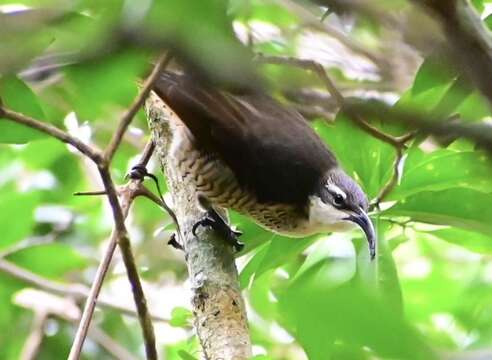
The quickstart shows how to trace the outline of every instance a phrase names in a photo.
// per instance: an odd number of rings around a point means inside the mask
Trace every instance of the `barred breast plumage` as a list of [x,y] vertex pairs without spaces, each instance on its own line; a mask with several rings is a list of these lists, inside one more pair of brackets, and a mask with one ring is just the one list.
[[[199,150],[191,133],[184,124],[175,124],[175,135],[170,146],[169,156],[175,164],[175,169],[179,172],[182,179],[185,183],[196,190],[197,196],[204,196],[213,204],[223,208],[231,209],[249,216],[260,225],[272,231],[283,234],[291,234],[298,233],[304,216],[300,213],[297,207],[287,204],[260,203],[254,194],[241,187],[230,168],[214,154]],[[178,122],[178,118],[172,117],[173,121]]]

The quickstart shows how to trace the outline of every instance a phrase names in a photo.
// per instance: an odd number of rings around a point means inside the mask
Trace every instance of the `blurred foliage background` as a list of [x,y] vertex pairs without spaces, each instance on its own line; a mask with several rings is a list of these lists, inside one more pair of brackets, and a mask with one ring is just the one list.
[[[234,85],[263,83],[276,97],[301,111],[335,152],[348,172],[355,176],[373,200],[392,176],[395,150],[359,129],[341,113],[316,75],[299,68],[277,65],[253,66],[250,60],[256,53],[312,59],[322,64],[347,99],[378,99],[397,109],[409,109],[446,120],[490,124],[490,104],[462,75],[443,50],[445,42],[438,24],[425,10],[406,0],[367,1],[357,12],[335,6],[327,9],[325,0],[312,3],[289,0],[139,0],[0,0],[0,95],[2,105],[65,129],[83,140],[103,147],[109,140],[119,118],[138,91],[138,85],[159,53],[170,48],[179,61],[210,80]],[[454,137],[433,138],[418,136],[405,151],[399,181],[373,216],[380,237],[377,264],[369,264],[365,242],[359,231],[294,240],[270,234],[235,213],[232,222],[245,232],[246,248],[237,259],[257,359],[492,359],[492,168],[488,155],[468,141]],[[84,301],[69,290],[89,287],[112,226],[110,210],[103,198],[71,196],[75,192],[101,188],[95,167],[75,150],[37,132],[0,118],[0,359],[59,359],[67,356]],[[147,200],[138,198],[127,221],[136,258],[152,313],[159,318],[154,323],[162,359],[192,359],[201,355],[192,329],[186,269],[182,254],[166,245],[172,230],[170,217]],[[134,309],[122,262],[117,254],[103,288],[102,298],[110,305],[98,308],[83,355],[87,359],[142,359],[144,352],[137,319],[118,308]],[[140,111],[119,148],[111,172],[120,184],[149,137],[145,116]],[[492,1],[473,0],[473,5],[487,26],[491,23]],[[373,123],[389,134],[403,134],[406,129],[374,119]],[[165,181],[154,162],[149,169]],[[29,352],[37,338],[40,346]]]

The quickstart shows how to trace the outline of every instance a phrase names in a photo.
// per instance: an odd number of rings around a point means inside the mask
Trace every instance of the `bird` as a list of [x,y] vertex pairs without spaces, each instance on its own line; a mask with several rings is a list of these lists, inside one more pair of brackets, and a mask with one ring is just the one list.
[[343,170],[333,153],[300,113],[260,90],[225,90],[199,80],[190,74],[167,71],[162,72],[153,85],[153,92],[177,115],[170,120],[177,122],[175,128],[179,133],[174,135],[168,155],[175,158],[181,180],[195,189],[198,203],[207,210],[207,215],[194,225],[193,234],[199,226],[210,226],[219,231],[240,251],[243,245],[238,238],[241,233],[232,229],[218,209],[231,209],[247,216],[262,227],[275,233],[289,237],[303,237],[315,234],[347,231],[357,227],[361,228],[368,242],[370,258],[374,260],[376,253],[376,236],[373,224],[368,214],[368,198],[358,183]]

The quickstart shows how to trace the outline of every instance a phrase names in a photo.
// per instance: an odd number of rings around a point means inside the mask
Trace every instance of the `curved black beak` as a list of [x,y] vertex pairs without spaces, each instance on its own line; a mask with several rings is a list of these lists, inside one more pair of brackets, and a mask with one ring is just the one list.
[[367,214],[361,208],[356,215],[352,215],[345,219],[355,223],[364,231],[367,241],[368,241],[371,260],[375,259],[376,251],[376,234],[372,222]]

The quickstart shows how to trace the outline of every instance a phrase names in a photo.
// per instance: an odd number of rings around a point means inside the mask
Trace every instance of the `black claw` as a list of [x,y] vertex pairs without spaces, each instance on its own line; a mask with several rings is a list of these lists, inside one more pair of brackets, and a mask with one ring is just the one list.
[[227,242],[231,244],[238,253],[244,248],[244,244],[238,240],[238,237],[242,235],[242,232],[230,229],[230,227],[218,213],[214,210],[210,209],[205,217],[194,224],[192,230],[192,234],[196,237],[196,231],[199,226],[208,226],[212,228],[219,233],[225,238]]
[[173,247],[178,250],[184,250],[182,245],[176,240],[176,235],[174,232],[171,236],[169,242],[168,240],[168,245],[172,246]]
[[131,179],[138,180],[142,180],[147,176],[149,175],[145,166],[141,165],[136,165],[132,167],[128,175],[127,176]]
[[209,226],[213,228],[216,223],[215,220],[207,216],[207,217],[204,218],[198,221],[193,225],[192,229],[192,233],[195,237],[196,235],[196,231],[199,226],[201,226],[205,227]]

